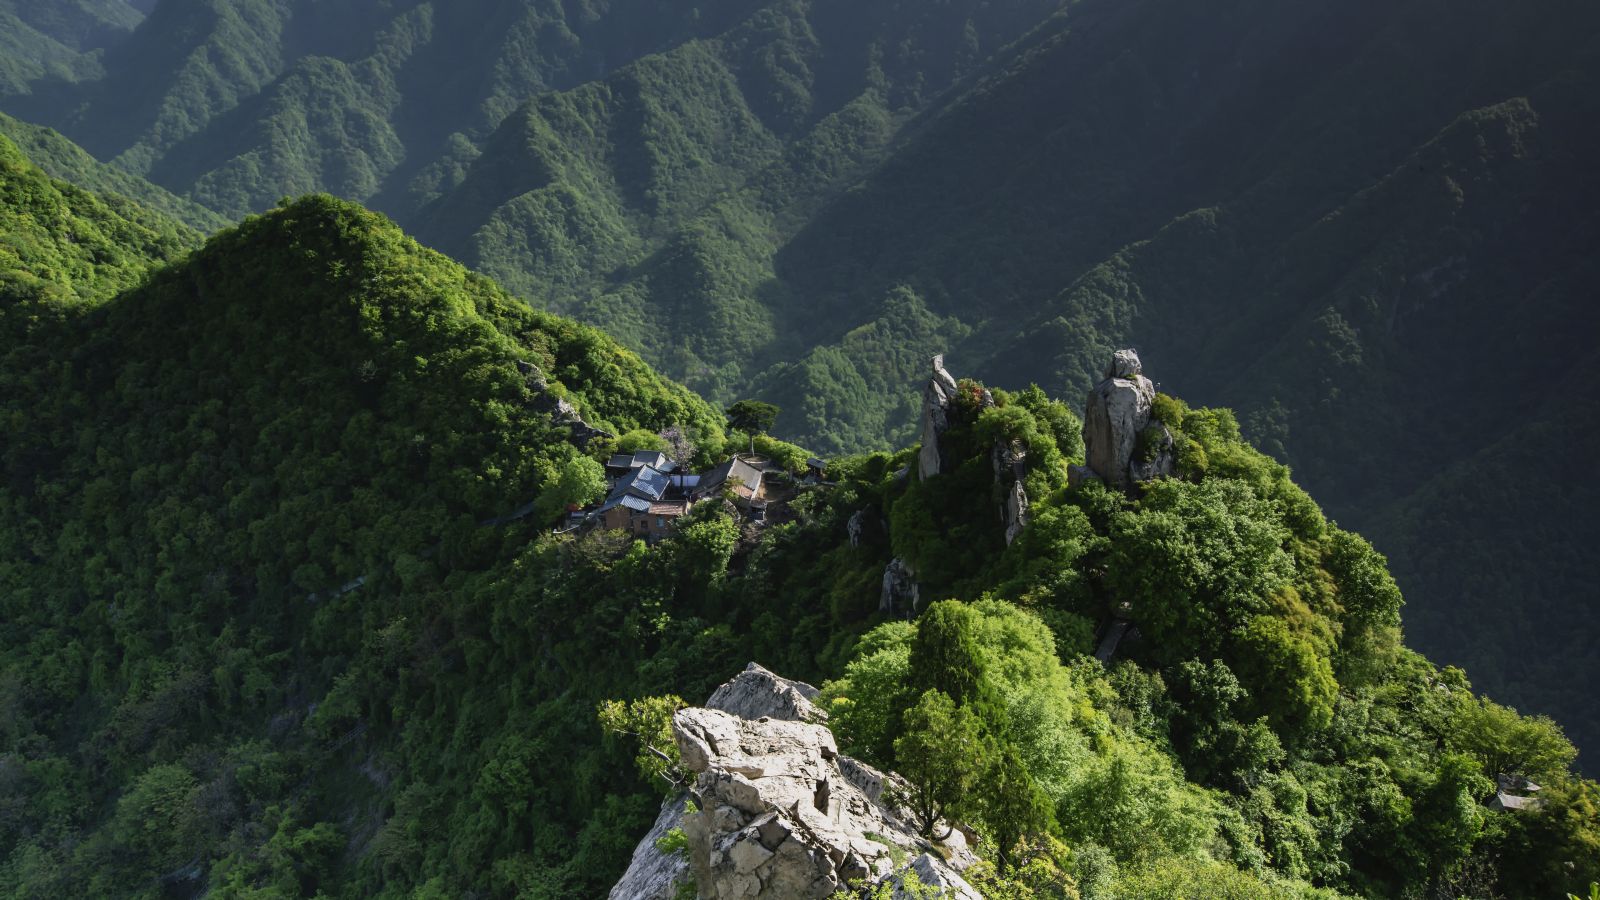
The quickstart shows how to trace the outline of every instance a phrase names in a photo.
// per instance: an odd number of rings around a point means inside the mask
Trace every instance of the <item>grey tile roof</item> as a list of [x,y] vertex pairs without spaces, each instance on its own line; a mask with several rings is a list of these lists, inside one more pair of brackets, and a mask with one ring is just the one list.
[[762,481],[762,472],[739,458],[731,458],[701,475],[698,489],[698,493],[709,493],[718,489],[730,478],[737,477],[749,489],[753,492],[759,491]]
[[638,512],[648,512],[651,507],[651,500],[631,495],[625,494],[611,497],[594,511],[593,515],[601,515],[618,506]]
[[663,452],[657,451],[638,451],[633,456],[633,466],[648,466],[662,472],[671,472],[677,467],[675,462]]

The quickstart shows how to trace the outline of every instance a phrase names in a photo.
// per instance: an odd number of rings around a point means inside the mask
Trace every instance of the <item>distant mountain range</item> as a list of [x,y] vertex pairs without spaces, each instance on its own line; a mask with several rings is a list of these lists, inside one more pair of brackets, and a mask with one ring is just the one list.
[[1190,400],[1236,407],[1250,439],[1287,464],[1341,523],[1371,535],[1406,591],[1409,640],[1437,660],[1467,664],[1479,684],[1519,707],[1558,715],[1582,747],[1600,745],[1596,537],[1600,309],[1592,301],[1600,223],[1600,184],[1591,162],[1600,149],[1600,7],[1574,0],[1517,3],[1111,0],[856,4],[833,0],[770,2],[316,2],[312,0],[85,0],[60,4],[0,4],[0,110],[63,133],[95,158],[13,120],[0,126],[55,176],[136,197],[203,230],[301,193],[322,190],[366,203],[532,304],[601,326],[662,370],[719,403],[754,394],[783,406],[778,432],[826,454],[890,447],[911,441],[916,399],[904,389],[942,349],[963,372],[1076,398],[1096,379],[1111,348],[1139,346],[1153,377]]

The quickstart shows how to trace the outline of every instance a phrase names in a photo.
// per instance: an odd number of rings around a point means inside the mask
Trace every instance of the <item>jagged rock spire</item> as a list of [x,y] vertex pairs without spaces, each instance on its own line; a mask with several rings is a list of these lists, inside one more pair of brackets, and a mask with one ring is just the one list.
[[944,358],[941,354],[933,357],[931,376],[924,389],[921,422],[921,436],[922,444],[919,456],[919,477],[924,480],[947,471],[951,468],[951,461],[943,458],[940,443],[942,437],[949,426],[949,410],[957,392],[957,382],[944,367]]

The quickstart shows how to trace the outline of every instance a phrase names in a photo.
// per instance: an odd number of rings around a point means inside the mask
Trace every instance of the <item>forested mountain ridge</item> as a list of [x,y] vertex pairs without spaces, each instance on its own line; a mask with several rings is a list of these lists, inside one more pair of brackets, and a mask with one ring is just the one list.
[[228,220],[212,210],[183,198],[114,166],[99,162],[78,146],[51,129],[30,124],[0,113],[0,132],[21,150],[33,164],[37,165],[51,177],[104,196],[116,194],[138,202],[141,206],[176,219],[192,228],[208,233],[228,224]]
[[[67,183],[51,179],[5,136],[0,134],[0,236],[0,337],[4,337],[3,353],[35,354],[42,348],[29,346],[27,339],[36,328],[48,328],[137,283],[156,265],[176,260],[199,243],[200,234],[118,195],[99,195]],[[60,361],[32,355],[33,362],[46,368]]]
[[66,0],[56,3],[40,3],[27,0],[5,0],[0,6],[0,79],[0,92],[26,92],[30,84],[42,79],[57,78],[70,79],[91,78],[100,74],[95,52],[124,40],[143,17],[142,9],[150,0],[132,3],[121,0]]
[[[784,408],[778,431],[820,451],[892,450],[915,440],[912,389],[932,352],[949,349],[953,363],[999,385],[1034,382],[1071,404],[1100,375],[1106,354],[1136,344],[1157,362],[1167,390],[1238,409],[1248,439],[1285,463],[1345,527],[1366,533],[1388,556],[1407,597],[1408,640],[1431,658],[1464,664],[1478,687],[1526,712],[1551,712],[1582,747],[1595,744],[1596,10],[1591,4],[1227,2],[1202,8],[1166,0],[863,7],[839,2],[700,4],[698,19],[662,3],[0,3],[0,108],[63,128],[106,162],[96,163],[51,133],[12,119],[0,127],[49,173],[101,196],[45,179],[2,142],[0,352],[14,603],[60,600],[124,648],[0,683],[6,711],[20,710],[1,773],[0,843],[22,834],[2,876],[50,895],[81,886],[95,869],[200,877],[120,830],[188,784],[173,768],[116,819],[117,792],[150,765],[182,764],[197,786],[232,792],[222,818],[202,824],[217,864],[211,885],[323,873],[350,892],[394,882],[588,893],[649,814],[637,784],[612,792],[588,776],[545,796],[519,775],[578,745],[586,773],[620,765],[627,755],[593,747],[591,707],[601,697],[674,689],[693,702],[744,663],[752,636],[789,630],[795,645],[759,640],[759,659],[808,678],[837,675],[884,560],[857,558],[819,585],[801,562],[781,586],[736,578],[714,604],[679,600],[721,584],[725,536],[705,527],[683,554],[616,559],[595,552],[524,546],[533,531],[469,525],[542,494],[580,454],[522,409],[539,394],[504,367],[536,360],[591,420],[620,431],[718,418],[606,338],[545,315],[529,319],[521,301],[600,324],[648,361],[720,402],[754,392]],[[303,808],[265,813],[287,768],[251,788],[228,781],[288,765],[296,779],[350,748],[367,715],[340,706],[267,755],[219,748],[221,730],[272,730],[234,710],[305,659],[318,661],[284,714],[329,695],[344,656],[363,660],[346,684],[426,669],[450,682],[405,696],[406,716],[425,716],[467,691],[458,668],[504,645],[541,666],[485,670],[537,697],[508,717],[499,696],[463,713],[461,734],[418,733],[413,744],[382,739],[426,774],[410,795],[301,784]],[[277,241],[333,264],[384,258],[393,286],[451,300],[414,314],[452,336],[430,346],[465,388],[434,382],[395,345],[344,344],[333,330],[287,329],[281,343],[253,320],[331,322],[340,314],[260,299],[225,271],[284,268],[309,297],[343,297],[348,283],[261,250]],[[316,201],[221,242],[209,260],[124,305],[129,291],[228,219],[319,188],[365,200],[506,285],[515,299],[446,267],[349,208]],[[320,595],[360,574],[372,586],[320,613],[309,634],[323,651],[285,654],[281,618],[253,632],[242,573],[258,570],[276,599]],[[339,423],[392,387],[429,422],[410,454],[284,465],[266,458],[343,458],[372,420]],[[613,601],[584,624],[646,648],[602,657],[576,627],[560,636],[521,633],[525,596],[541,591],[540,615],[561,616],[576,594]],[[126,609],[168,614],[192,590],[206,611],[172,618],[183,635],[146,670],[116,669],[161,637],[116,623]],[[219,327],[237,363],[205,352],[164,363],[132,310],[154,310],[195,346]],[[260,378],[258,401],[283,419],[235,426],[232,390]],[[104,691],[118,706],[34,726],[65,698]],[[221,447],[258,440],[221,488],[204,473]],[[508,429],[509,437],[433,447],[431,429]],[[571,675],[606,657],[628,674],[570,692]],[[815,524],[814,557],[840,549],[835,507]],[[773,592],[792,591],[788,610],[757,626],[728,612],[765,609]],[[189,370],[217,380],[210,395],[154,387]],[[340,625],[367,615],[381,647],[341,643]],[[85,776],[56,777],[76,767],[113,766],[112,787],[85,795]],[[425,480],[413,491],[389,482],[349,487],[385,465]],[[183,436],[152,444],[121,403]],[[230,315],[187,325],[188,306],[225,297]],[[303,415],[276,404],[330,390],[340,399]],[[218,522],[252,521],[253,542],[212,540]],[[181,747],[160,743],[161,722],[190,721]],[[239,510],[182,501],[226,488]],[[326,820],[352,848],[332,864],[336,842],[315,830]],[[135,606],[94,601],[114,587],[135,593]],[[1430,774],[1395,781],[1413,802]],[[92,752],[78,750],[78,727],[100,729]],[[63,580],[39,579],[38,560],[55,560]]]
[[[441,611],[450,592],[417,592],[425,571],[500,558],[529,537],[524,529],[479,526],[478,522],[534,498],[540,522],[564,503],[550,487],[583,456],[544,398],[561,397],[591,422],[620,432],[644,422],[675,422],[710,452],[721,444],[720,416],[590,328],[530,311],[485,281],[417,246],[382,218],[324,197],[274,211],[213,237],[203,249],[116,293],[117,271],[74,270],[85,296],[67,314],[38,320],[20,345],[9,341],[0,371],[6,399],[0,592],[7,624],[0,654],[0,700],[5,709],[0,884],[9,896],[150,895],[207,882],[224,894],[265,887],[274,879],[288,897],[339,853],[327,826],[310,821],[305,803],[344,777],[280,754],[289,720],[304,723],[321,699],[322,714],[290,741],[320,755],[351,729],[352,720],[322,696],[340,676],[348,690],[373,688],[338,661],[367,644],[374,598],[393,595],[389,585]],[[5,174],[21,169],[35,191],[52,184],[17,155]],[[31,257],[7,259],[8,276],[26,286]],[[330,597],[330,590],[365,574],[371,587]],[[272,832],[294,842],[286,857],[262,843]],[[94,209],[89,195],[60,186],[76,209]],[[83,224],[60,226],[55,236],[94,235]],[[428,766],[450,765],[442,750],[428,751]]]
[[[552,307],[595,322],[630,341],[696,390],[724,399],[773,360],[804,354],[827,329],[867,322],[831,316],[815,292],[798,291],[774,276],[777,254],[795,230],[884,158],[905,127],[1057,4],[1020,1],[1002,4],[968,3],[902,9],[882,19],[862,16],[852,4],[773,3],[715,40],[694,42],[642,61],[590,86],[537,98],[501,125],[459,181],[414,216],[422,237]],[[873,395],[861,393],[862,407],[837,417],[833,427],[857,429],[856,421],[875,414]],[[962,325],[933,317],[894,326],[961,332]],[[851,442],[821,441],[829,450],[884,440],[863,430]],[[937,345],[883,348],[893,355],[928,356]]]
[[[550,409],[556,397],[610,432],[679,427],[708,459],[723,454],[723,417],[596,330],[533,310],[352,204],[314,196],[248,219],[184,257],[185,240],[144,239],[144,255],[102,272],[40,254],[5,258],[13,278],[86,280],[69,314],[39,318],[0,360],[7,429],[0,507],[0,889],[13,896],[596,896],[615,880],[656,809],[656,787],[625,772],[634,748],[601,739],[599,701],[667,693],[700,699],[752,657],[828,685],[840,741],[868,759],[916,771],[915,718],[945,714],[905,692],[930,677],[924,644],[948,632],[959,678],[943,686],[1013,767],[1007,791],[963,812],[1001,867],[983,882],[992,896],[1165,897],[1220,885],[1242,898],[1493,889],[1531,899],[1599,877],[1600,788],[1569,773],[1573,750],[1556,727],[1474,696],[1459,670],[1440,670],[1398,645],[1399,592],[1369,544],[1327,522],[1283,467],[1248,447],[1231,415],[1157,396],[1152,414],[1174,440],[1175,474],[1127,494],[1066,477],[1085,452],[1078,415],[1035,388],[1013,394],[962,380],[947,399],[934,474],[916,477],[918,449],[836,459],[765,528],[746,528],[708,502],[653,548],[616,532],[550,533],[570,473],[598,468],[609,442],[582,443]],[[111,229],[162,218],[52,182],[4,143],[11,197],[61,196]],[[995,517],[995,445],[1022,448],[1031,519],[1012,544]],[[1109,671],[1088,656],[1096,630],[1126,600],[1144,633]],[[1487,809],[1496,773],[1511,769],[1542,781],[1544,805],[1518,814]],[[879,594],[892,557],[915,569],[928,610],[916,625]],[[532,499],[531,519],[493,524],[492,516]],[[39,238],[95,235],[86,222],[44,230]],[[1021,858],[993,854],[1009,833]]]

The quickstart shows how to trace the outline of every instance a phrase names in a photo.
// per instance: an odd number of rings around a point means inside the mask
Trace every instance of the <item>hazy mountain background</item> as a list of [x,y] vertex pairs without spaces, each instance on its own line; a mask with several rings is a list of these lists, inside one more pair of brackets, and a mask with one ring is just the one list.
[[[164,0],[0,4],[3,129],[52,175],[133,196],[202,230],[308,190],[328,191],[384,210],[426,243],[497,279],[530,304],[597,324],[715,402],[755,393],[784,406],[779,432],[827,454],[912,441],[913,384],[939,349],[964,373],[1078,397],[1115,346],[1139,346],[1156,380],[1195,402],[1237,407],[1254,442],[1283,461],[1344,526],[1368,533],[1389,556],[1406,597],[1409,642],[1439,661],[1467,664],[1477,684],[1525,711],[1557,714],[1580,746],[1600,746],[1600,615],[1594,558],[1600,315],[1593,300],[1600,190],[1596,176],[1600,9],[1586,2],[1162,0],[847,2],[328,2],[324,0]],[[89,156],[32,125],[56,128]]]

